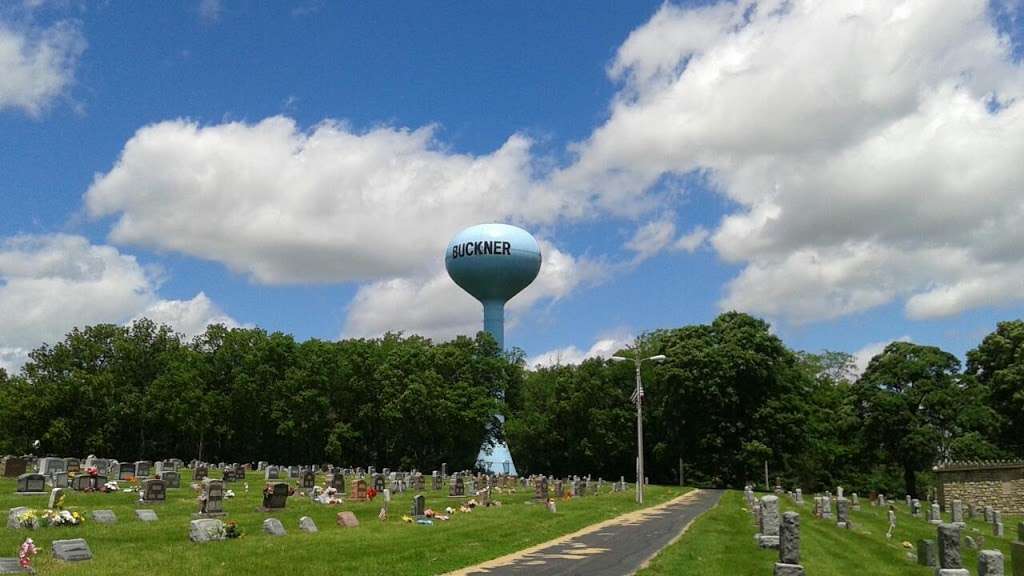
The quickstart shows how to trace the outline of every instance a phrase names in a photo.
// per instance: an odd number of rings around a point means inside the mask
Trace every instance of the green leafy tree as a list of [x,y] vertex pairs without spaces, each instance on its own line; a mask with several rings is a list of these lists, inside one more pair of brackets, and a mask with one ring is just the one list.
[[973,376],[982,385],[987,388],[989,405],[998,416],[996,435],[999,446],[1019,457],[1024,457],[1024,320],[1016,320],[998,323],[996,330],[985,337],[980,345],[967,353],[967,373]]
[[986,419],[983,391],[972,378],[961,378],[959,361],[955,356],[936,347],[895,341],[873,358],[853,389],[858,415],[862,423],[862,439],[866,461],[893,462],[902,472],[905,490],[911,494],[918,494],[918,474],[931,467],[935,461],[953,457],[957,439],[984,426]]

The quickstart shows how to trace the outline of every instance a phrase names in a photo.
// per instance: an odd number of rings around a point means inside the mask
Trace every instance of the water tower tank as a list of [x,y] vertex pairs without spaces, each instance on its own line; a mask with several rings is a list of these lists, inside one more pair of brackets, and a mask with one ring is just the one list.
[[483,224],[470,227],[458,233],[448,246],[446,253],[446,268],[453,281],[483,304],[484,312],[484,329],[494,337],[500,348],[504,349],[503,332],[505,303],[529,285],[537,277],[542,259],[539,244],[529,232],[514,226],[503,224]]

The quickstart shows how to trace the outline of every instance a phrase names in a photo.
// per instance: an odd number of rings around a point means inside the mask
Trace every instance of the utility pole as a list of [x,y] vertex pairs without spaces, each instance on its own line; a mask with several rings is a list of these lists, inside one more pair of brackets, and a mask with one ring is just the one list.
[[768,461],[766,459],[764,462],[765,485],[767,492],[771,492],[771,487],[769,481]]

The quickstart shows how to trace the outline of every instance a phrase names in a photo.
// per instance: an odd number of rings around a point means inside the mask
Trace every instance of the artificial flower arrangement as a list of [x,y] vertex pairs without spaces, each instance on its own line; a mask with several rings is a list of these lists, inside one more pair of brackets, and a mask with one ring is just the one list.
[[239,538],[243,536],[243,532],[238,526],[237,521],[230,520],[224,523],[224,537],[228,539],[235,539]]
[[17,516],[17,521],[21,528],[31,529],[51,527],[78,526],[84,522],[84,518],[78,511],[58,510],[48,510],[29,510]]
[[323,489],[318,486],[313,488],[312,496],[313,500],[321,504],[331,505],[344,503],[336,488],[330,487]]
[[20,568],[31,570],[31,565],[32,557],[38,553],[38,550],[31,538],[27,538],[22,544],[19,549],[18,557]]
[[233,490],[229,489],[224,492],[224,498],[228,499],[229,498],[234,498],[235,494]]
[[379,493],[372,487],[368,489],[366,494],[368,499],[371,501],[375,498],[374,497]]

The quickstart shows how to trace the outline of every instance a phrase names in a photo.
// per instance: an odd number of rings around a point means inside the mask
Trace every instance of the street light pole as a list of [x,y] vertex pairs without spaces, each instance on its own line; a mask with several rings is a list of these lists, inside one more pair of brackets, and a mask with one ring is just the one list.
[[[657,355],[643,358],[640,353],[639,339],[634,350],[633,360],[635,364],[635,390],[632,398],[636,402],[637,418],[637,449],[636,472],[637,483],[635,499],[638,504],[643,504],[644,496],[644,483],[645,477],[644,473],[643,422],[642,408],[643,390],[641,375],[641,363],[648,360],[659,362],[667,358],[663,355]],[[611,356],[610,361],[626,361],[630,358],[618,356]]]
[[637,421],[637,434],[638,456],[637,484],[636,503],[643,504],[644,498],[644,468],[643,429],[642,406],[643,392],[641,376],[641,366],[642,360],[637,349],[635,358],[636,380],[636,387],[635,391],[636,397]]

